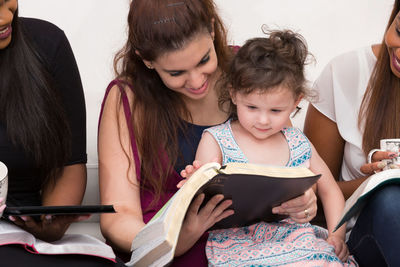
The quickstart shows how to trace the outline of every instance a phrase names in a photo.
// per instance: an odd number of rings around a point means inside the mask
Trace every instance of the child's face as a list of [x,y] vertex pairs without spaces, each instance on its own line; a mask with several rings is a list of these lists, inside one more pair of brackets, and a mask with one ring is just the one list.
[[290,114],[294,111],[301,99],[299,96],[297,100],[291,91],[287,88],[283,86],[279,86],[266,92],[264,92],[257,90],[249,94],[235,93],[231,94],[232,99],[237,108],[238,119],[240,126],[252,136],[257,139],[265,139],[281,131],[283,127],[288,126]]

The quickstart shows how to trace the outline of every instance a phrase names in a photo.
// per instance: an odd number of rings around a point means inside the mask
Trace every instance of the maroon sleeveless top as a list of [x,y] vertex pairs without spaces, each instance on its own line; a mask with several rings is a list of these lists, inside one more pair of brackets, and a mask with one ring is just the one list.
[[[152,201],[154,197],[152,193],[146,190],[141,190],[141,206],[143,213],[143,219],[146,224],[157,212],[172,196],[177,190],[176,184],[182,179],[176,171],[173,171],[169,177],[168,177],[164,192],[157,203],[150,208],[149,205]],[[131,148],[132,148],[134,159],[136,172],[136,176],[139,182],[141,181],[140,164],[132,122],[132,120],[130,104],[125,91],[126,85],[133,91],[133,87],[129,84],[123,81],[117,80],[113,80],[108,86],[102,103],[100,115],[99,124],[101,119],[106,99],[111,89],[114,85],[118,85],[121,94],[124,111],[130,137]],[[171,264],[171,266],[207,266],[207,261],[205,253],[205,247],[207,240],[208,234],[205,233],[190,250],[183,255],[175,258]],[[117,256],[126,261],[130,260],[130,255],[126,254],[120,254],[116,251]],[[166,158],[164,158],[164,162],[166,162]]]

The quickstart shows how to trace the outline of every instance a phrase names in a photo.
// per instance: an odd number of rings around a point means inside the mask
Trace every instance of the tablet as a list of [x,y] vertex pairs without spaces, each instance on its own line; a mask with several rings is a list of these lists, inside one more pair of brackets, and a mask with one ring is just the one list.
[[71,206],[32,206],[10,207],[6,207],[3,213],[3,216],[19,216],[23,215],[26,216],[45,215],[49,214],[52,215],[68,215],[83,214],[106,213],[115,213],[113,205],[73,205]]

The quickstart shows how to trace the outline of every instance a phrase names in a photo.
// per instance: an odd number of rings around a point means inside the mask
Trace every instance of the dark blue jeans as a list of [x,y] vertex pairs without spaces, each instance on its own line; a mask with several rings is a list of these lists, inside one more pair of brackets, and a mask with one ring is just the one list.
[[400,266],[400,185],[389,185],[384,187],[372,196],[358,218],[347,243],[351,254],[353,254],[360,266]]

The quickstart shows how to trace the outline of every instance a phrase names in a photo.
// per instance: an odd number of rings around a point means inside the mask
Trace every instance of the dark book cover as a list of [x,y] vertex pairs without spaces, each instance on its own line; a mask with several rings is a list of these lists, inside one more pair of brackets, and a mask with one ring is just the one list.
[[272,213],[272,208],[286,201],[301,195],[315,183],[317,182],[321,175],[317,175],[305,177],[292,178],[278,177],[271,177],[262,175],[246,174],[229,174],[219,173],[199,189],[195,197],[202,193],[206,194],[202,206],[216,194],[223,194],[226,199],[232,199],[233,202],[230,208],[234,210],[234,214],[222,220],[214,225],[210,230],[247,226],[262,221],[268,222],[277,221],[283,219],[288,216],[278,215]]
[[3,213],[3,217],[10,216],[22,216],[20,215],[28,216],[32,216],[48,214],[55,215],[81,214],[106,213],[115,213],[113,205],[72,205],[70,206],[32,206],[10,207],[6,207]]

